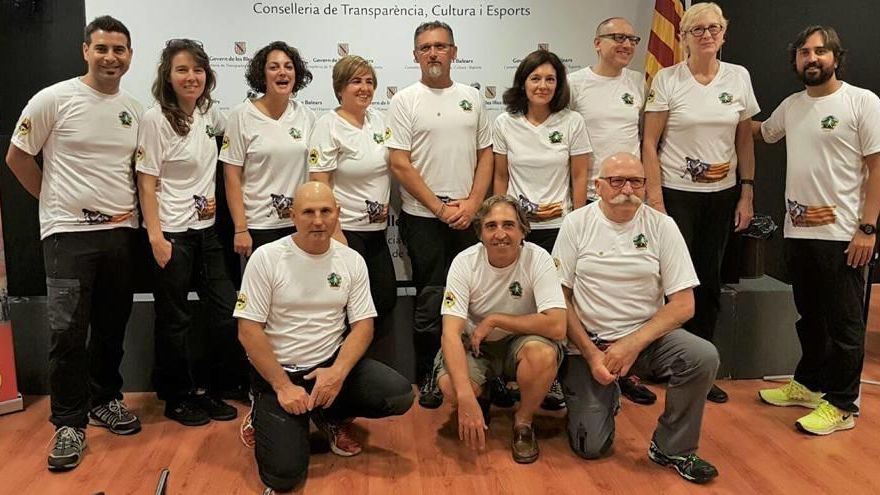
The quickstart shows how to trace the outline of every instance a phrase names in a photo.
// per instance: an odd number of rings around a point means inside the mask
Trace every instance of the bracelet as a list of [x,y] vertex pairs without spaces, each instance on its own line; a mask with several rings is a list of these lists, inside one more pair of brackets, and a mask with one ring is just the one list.
[[435,214],[439,219],[442,215],[442,214],[446,207],[446,203],[441,203],[441,207],[439,208]]
[[248,229],[246,229],[239,231],[235,231],[234,234],[237,235],[243,233],[247,233],[248,231]]
[[749,185],[753,187],[754,187],[755,182],[754,179],[740,179],[739,182],[742,185]]

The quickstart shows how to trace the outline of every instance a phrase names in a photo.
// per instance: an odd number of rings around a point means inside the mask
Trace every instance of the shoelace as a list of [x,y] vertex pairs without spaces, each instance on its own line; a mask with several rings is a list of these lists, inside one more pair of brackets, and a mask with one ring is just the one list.
[[840,416],[836,408],[827,401],[823,401],[817,409],[815,409],[815,414],[816,414],[829,422],[836,422],[840,420]]
[[61,449],[67,449],[72,443],[81,444],[82,440],[74,427],[62,427],[55,430],[55,434],[50,439],[45,448],[47,448],[57,439]]
[[124,404],[118,399],[114,399],[109,402],[107,408],[119,418],[121,419],[127,411]]
[[242,442],[246,447],[251,448],[255,447],[255,430],[253,426],[253,404],[250,410],[242,421],[240,428],[240,438]]

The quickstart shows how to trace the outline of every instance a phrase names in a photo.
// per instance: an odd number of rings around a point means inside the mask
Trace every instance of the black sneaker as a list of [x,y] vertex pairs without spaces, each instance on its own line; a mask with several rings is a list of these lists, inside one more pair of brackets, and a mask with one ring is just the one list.
[[637,376],[632,375],[618,378],[618,383],[622,395],[634,403],[645,405],[650,405],[656,403],[657,397],[652,391],[642,384]]
[[190,398],[185,398],[178,401],[166,401],[164,415],[168,418],[178,422],[185,426],[199,426],[204,425],[210,422],[210,417],[207,412],[200,407],[194,399]]
[[565,398],[560,384],[558,380],[554,380],[547,394],[541,404],[541,408],[550,411],[560,410],[566,407]]
[[718,403],[725,403],[729,400],[728,394],[719,387],[717,385],[713,384],[710,390],[707,395],[707,400],[711,402]]
[[191,400],[211,418],[209,419],[220,421],[228,421],[237,418],[237,409],[221,400],[207,393],[202,394],[194,394]]
[[54,445],[48,456],[47,462],[49,470],[56,471],[63,471],[75,468],[81,461],[83,453],[86,447],[85,432],[84,428],[79,428],[67,426],[62,426],[56,429],[53,439]]
[[106,428],[115,434],[124,435],[134,434],[141,430],[141,424],[138,418],[128,410],[123,402],[117,399],[110,400],[110,402],[93,407],[89,413],[89,424]]
[[443,395],[437,384],[437,369],[436,367],[426,375],[419,391],[419,399],[418,401],[420,406],[429,409],[435,409],[441,407],[443,400]]
[[510,390],[503,379],[499,377],[494,377],[487,384],[488,394],[491,399],[491,403],[500,408],[509,408],[515,406],[515,400]]
[[700,484],[706,483],[718,476],[718,472],[715,467],[695,454],[691,454],[687,456],[668,456],[662,453],[652,440],[649,448],[648,457],[654,462],[662,466],[670,466],[674,468],[680,476],[689,481]]

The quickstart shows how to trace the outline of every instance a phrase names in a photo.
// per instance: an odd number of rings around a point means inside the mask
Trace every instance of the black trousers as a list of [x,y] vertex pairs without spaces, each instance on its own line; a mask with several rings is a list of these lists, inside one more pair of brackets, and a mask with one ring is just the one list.
[[117,228],[103,231],[58,233],[48,237],[42,241],[47,280],[47,309],[50,334],[49,365],[49,380],[51,399],[51,421],[56,427],[67,426],[84,428],[88,422],[88,410],[96,405],[122,398],[121,389],[123,381],[119,368],[123,355],[123,343],[127,322],[131,311],[133,291],[133,254],[136,250],[136,230],[129,228]]
[[525,240],[538,245],[551,254],[560,230],[557,227],[552,229],[543,229],[533,230],[526,236]]
[[432,368],[436,354],[440,347],[441,322],[440,309],[448,270],[452,260],[458,253],[477,242],[473,229],[454,230],[438,219],[420,217],[401,212],[399,223],[400,236],[406,246],[411,261],[413,281],[417,292],[415,305],[414,324],[414,343],[416,355],[416,372],[418,377],[425,376]]
[[[155,274],[154,292],[156,320],[155,325],[155,354],[154,383],[159,399],[177,401],[190,393],[194,386],[201,386],[216,394],[247,385],[247,360],[237,337],[237,324],[232,315],[236,298],[235,289],[226,270],[222,248],[213,226],[203,229],[163,234],[172,244],[172,257],[163,269],[154,262]],[[193,312],[188,296],[193,281],[202,305],[206,335],[200,341],[207,345],[206,370],[194,370],[189,344],[193,336]]]
[[[310,452],[308,439],[310,414],[295,415],[287,412],[282,408],[273,389],[258,373],[254,372],[254,381],[253,385],[254,401],[253,423],[255,431],[255,456],[261,481],[269,487],[280,491],[291,490],[305,478],[308,468]],[[390,367],[368,358],[363,358],[352,368],[333,404],[322,412],[328,419],[337,420],[354,417],[377,418],[404,414],[413,404],[413,394],[410,382]],[[287,374],[293,384],[303,387],[310,393],[315,381],[302,378],[312,370]],[[328,367],[332,365],[334,358],[316,367]]]
[[[349,246],[360,254],[364,259],[368,269],[371,294],[379,319],[389,315],[397,303],[396,277],[393,263],[386,238],[386,229],[378,231],[358,231],[342,230]],[[375,327],[379,328],[378,322]]]
[[287,227],[272,229],[248,229],[252,239],[252,251],[255,251],[259,247],[263,245],[293,234],[295,231],[295,227],[291,226]]
[[707,193],[681,191],[663,188],[664,203],[668,214],[673,218],[683,236],[700,283],[694,290],[695,306],[694,317],[683,325],[686,330],[707,340],[712,341],[720,307],[721,269],[726,244],[733,229],[734,212],[739,196],[739,188],[734,187],[723,191]]
[[864,269],[847,267],[845,250],[849,242],[801,239],[785,239],[786,255],[796,308],[800,316],[796,327],[802,350],[802,356],[795,371],[795,379],[812,390],[824,392],[825,398],[833,405],[845,411],[858,412],[855,401],[858,396],[865,349],[866,323],[863,319],[865,281]]

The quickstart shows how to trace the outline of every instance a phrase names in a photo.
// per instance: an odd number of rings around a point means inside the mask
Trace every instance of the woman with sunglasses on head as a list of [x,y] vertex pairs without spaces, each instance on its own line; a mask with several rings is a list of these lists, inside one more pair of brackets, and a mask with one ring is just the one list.
[[[648,180],[647,200],[651,206],[672,216],[685,238],[700,284],[695,290],[695,316],[683,326],[689,331],[707,340],[712,340],[720,306],[721,264],[730,232],[747,229],[753,215],[753,184],[755,164],[750,118],[759,112],[748,72],[744,67],[720,61],[717,56],[725,40],[727,21],[716,3],[698,3],[689,8],[681,19],[680,30],[688,56],[685,62],[658,71],[649,92],[645,111],[642,155]],[[727,394],[714,384],[707,397],[712,402],[727,402]]]
[[[219,399],[221,392],[241,385],[245,380],[244,354],[237,338],[236,324],[232,316],[236,295],[225,266],[223,252],[215,231],[217,146],[215,137],[223,133],[226,121],[216,107],[212,107],[211,91],[215,86],[215,75],[200,43],[186,39],[169,40],[162,52],[152,92],[158,104],[146,112],[140,125],[136,158],[140,204],[155,263],[155,386],[159,398],[165,401],[165,416],[187,426],[207,424],[211,420],[232,420],[238,415],[236,409]],[[193,323],[192,307],[187,297],[193,278],[207,317],[205,325],[211,334],[205,341],[210,345],[211,371],[194,370],[187,344]],[[208,375],[206,388],[196,389],[193,377]]]
[[307,145],[315,118],[314,112],[292,98],[311,81],[312,77],[298,51],[283,41],[275,41],[260,49],[251,60],[246,75],[247,82],[252,90],[262,95],[257,98],[243,102],[231,111],[219,158],[224,164],[224,175],[227,200],[234,227],[233,247],[235,252],[247,258],[257,247],[293,233],[294,229],[289,215],[293,202],[293,192],[307,178]]
[[[517,198],[530,221],[531,230],[524,240],[537,244],[551,254],[564,216],[573,210],[586,205],[588,188],[587,181],[592,149],[583,117],[578,113],[567,108],[570,96],[565,67],[557,55],[546,50],[536,50],[522,60],[514,75],[513,86],[504,93],[503,100],[508,110],[496,118],[493,128],[494,171],[493,195],[507,194]],[[557,410],[566,406],[559,382],[554,381],[542,405],[544,409]],[[494,402],[500,406],[510,406],[514,400],[505,397],[503,385],[493,380]]]
[[310,141],[309,163],[310,179],[326,183],[332,187],[341,211],[334,238],[356,250],[366,260],[369,271],[371,292],[379,318],[375,326],[377,330],[382,329],[381,319],[390,313],[396,303],[396,281],[394,268],[386,238],[390,184],[388,153],[385,143],[385,124],[382,115],[371,107],[377,80],[373,67],[362,57],[350,55],[341,58],[334,66],[332,74],[333,89],[341,105],[317,119]]

